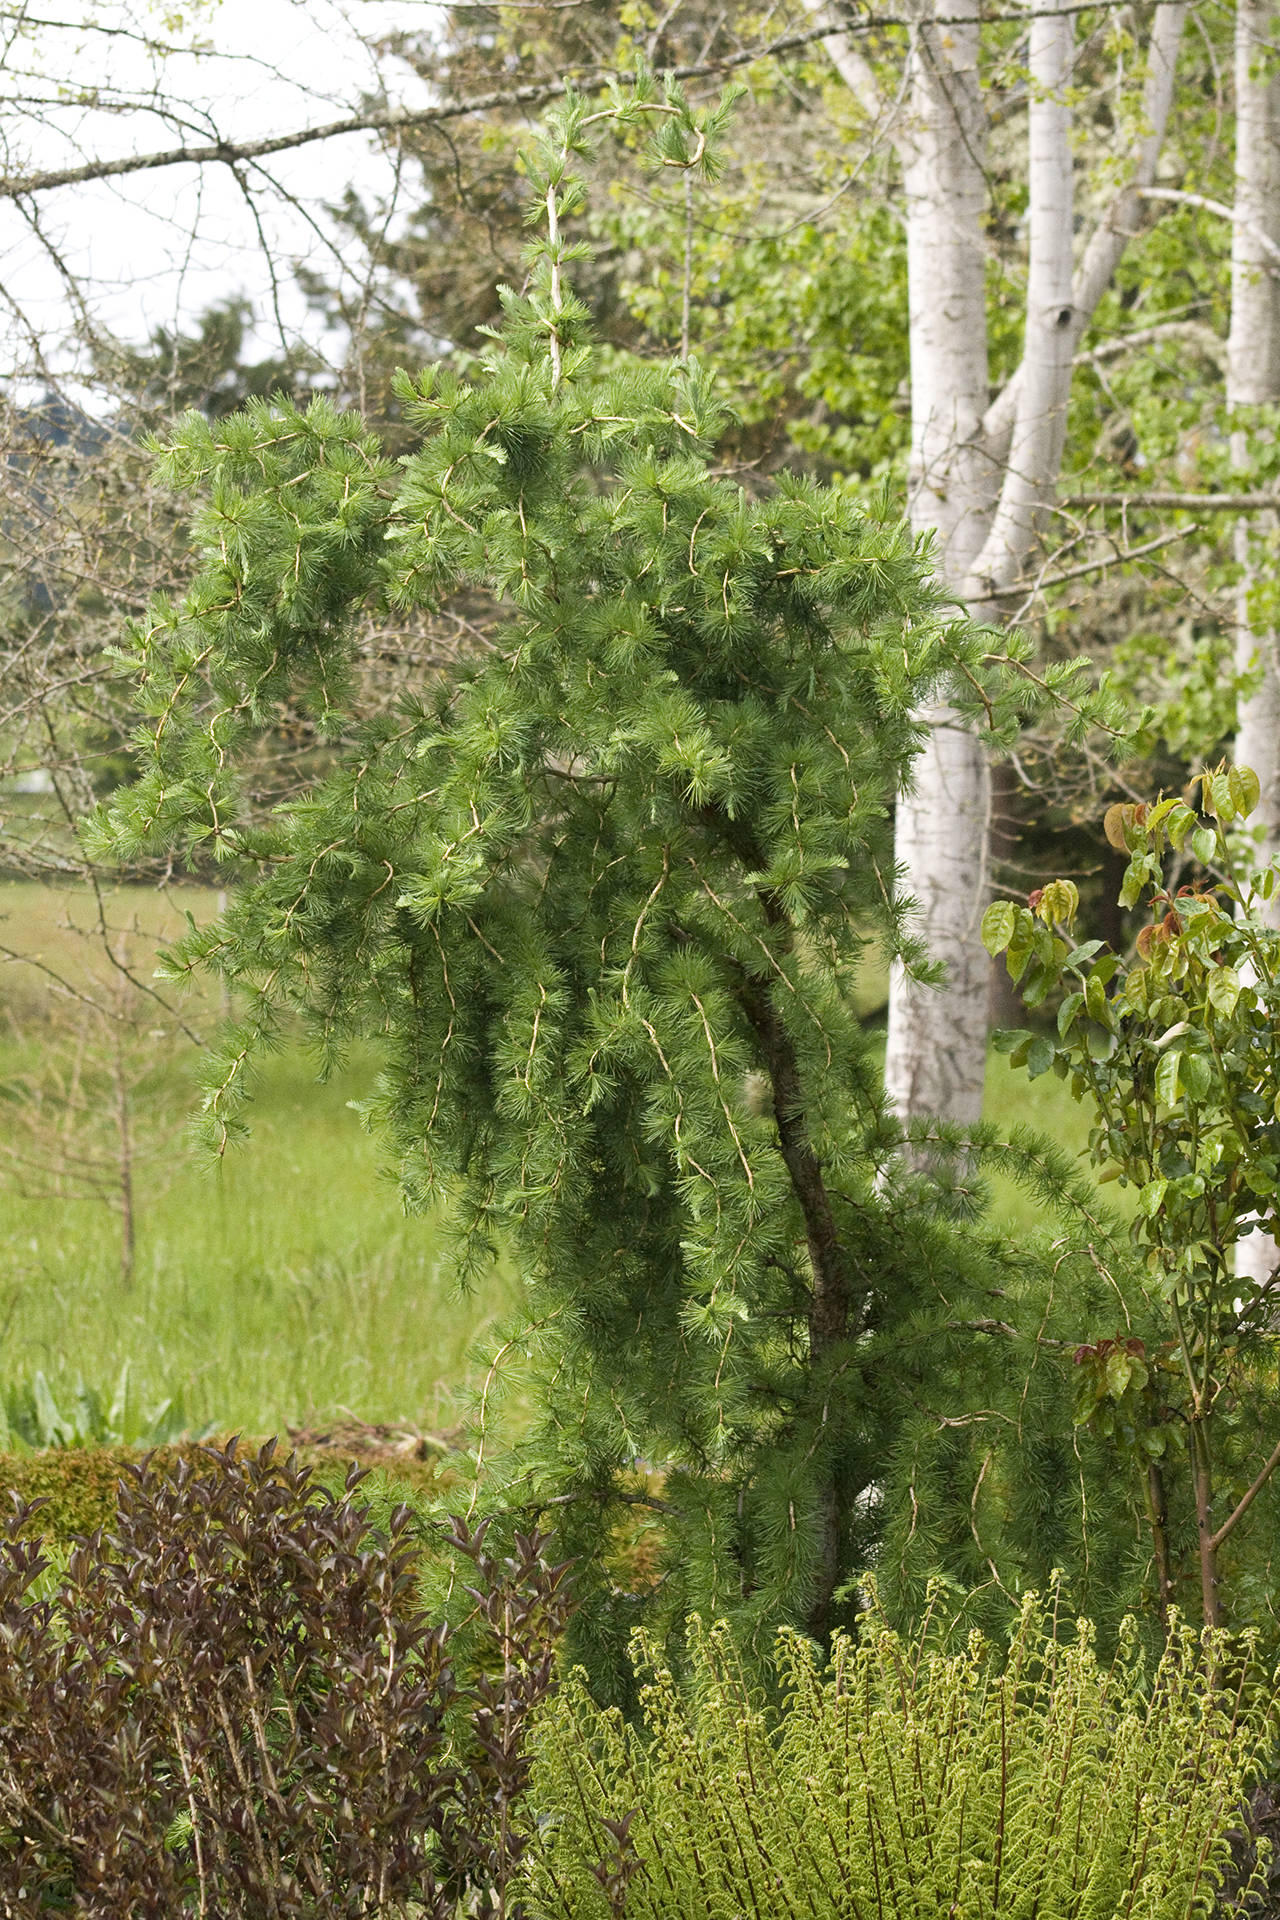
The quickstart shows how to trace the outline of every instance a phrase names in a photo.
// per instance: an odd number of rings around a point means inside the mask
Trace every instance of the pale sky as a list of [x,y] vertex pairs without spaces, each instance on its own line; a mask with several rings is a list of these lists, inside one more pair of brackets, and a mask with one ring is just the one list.
[[[362,98],[389,84],[396,104],[427,105],[430,93],[401,62],[376,61],[362,40],[397,28],[428,33],[440,8],[426,0],[231,0],[180,11],[131,0],[0,0],[0,134],[5,172],[78,164],[87,158],[156,150],[223,137],[243,139],[323,122],[356,110]],[[264,346],[275,337],[271,277],[253,213],[228,168],[182,166],[116,180],[54,189],[38,200],[42,228],[59,259],[35,235],[19,203],[0,202],[0,284],[8,301],[6,373],[30,363],[22,338],[24,322],[45,339],[66,333],[71,312],[67,275],[83,285],[94,319],[120,336],[140,341],[158,323],[188,322],[214,301],[243,291],[259,312]],[[287,268],[277,291],[284,328],[317,338],[318,325],[289,279],[288,262],[300,256],[332,278],[338,270],[322,209],[353,178],[366,190],[390,185],[391,165],[370,137],[359,134],[287,152],[247,172],[265,239]],[[209,43],[212,51],[154,54],[132,37],[140,31],[182,49]],[[162,98],[189,108],[179,125],[149,104]],[[271,180],[300,202],[291,206]]]

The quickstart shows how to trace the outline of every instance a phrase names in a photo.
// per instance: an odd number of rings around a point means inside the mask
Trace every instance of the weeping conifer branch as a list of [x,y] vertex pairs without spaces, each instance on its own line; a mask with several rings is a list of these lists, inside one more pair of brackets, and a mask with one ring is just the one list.
[[[170,968],[214,967],[235,982],[241,1016],[207,1060],[206,1133],[219,1151],[284,1014],[301,1015],[332,1059],[356,1033],[377,1037],[385,1067],[366,1114],[390,1146],[410,1206],[444,1206],[464,1277],[510,1248],[527,1281],[530,1330],[509,1336],[539,1376],[542,1417],[533,1441],[506,1466],[514,1504],[551,1502],[584,1573],[579,1639],[621,1671],[638,1599],[672,1615],[698,1605],[825,1630],[840,1618],[842,1585],[880,1539],[903,1451],[932,1460],[954,1437],[921,1432],[916,1408],[948,1397],[962,1347],[982,1378],[1004,1377],[976,1323],[991,1289],[1026,1279],[1026,1260],[975,1228],[953,1192],[884,1178],[899,1140],[854,990],[866,943],[919,966],[891,888],[890,810],[920,742],[915,714],[941,684],[972,683],[996,731],[1015,727],[1032,691],[939,594],[925,543],[833,490],[785,475],[760,499],[711,471],[724,414],[699,364],[602,367],[567,273],[593,116],[570,96],[525,164],[534,226],[527,291],[504,294],[505,320],[473,382],[433,367],[399,389],[422,444],[397,473],[354,416],[259,402],[229,421],[186,417],[160,455],[168,480],[197,494],[200,570],[182,604],[158,603],[121,648],[138,684],[140,778],[99,816],[100,847],[210,849],[242,876],[224,916],[181,942]],[[348,714],[356,623],[479,593],[506,621],[499,646],[469,677],[423,686],[396,714]],[[337,743],[306,796],[264,824],[241,801],[238,768],[286,700]],[[594,123],[649,131],[653,164],[711,174],[730,98],[705,114],[644,76]],[[610,1568],[614,1526],[641,1496],[663,1526],[651,1585],[623,1601]],[[969,1486],[963,1530],[939,1547],[944,1565],[969,1553]],[[1041,1527],[1037,1543],[1062,1558],[1061,1530]]]

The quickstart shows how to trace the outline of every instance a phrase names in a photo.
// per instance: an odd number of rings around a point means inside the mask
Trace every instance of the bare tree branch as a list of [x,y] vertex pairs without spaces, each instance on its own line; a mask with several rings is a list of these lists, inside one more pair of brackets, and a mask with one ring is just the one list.
[[1251,239],[1273,261],[1280,262],[1280,245],[1270,236],[1247,220],[1234,208],[1209,196],[1181,189],[1151,186],[1138,189],[1139,197],[1146,200],[1185,205],[1209,212],[1230,222],[1234,225],[1247,228]]
[[1029,602],[1043,590],[1078,579],[1091,576],[1111,567],[1128,563],[1186,537],[1197,529],[1191,527],[1160,535],[1134,548],[1120,549],[1055,573],[1045,573],[993,590],[987,597],[995,601],[1024,599]]
[[1280,494],[1260,492],[1221,493],[1185,492],[1157,489],[1142,491],[1094,491],[1069,494],[1062,497],[1061,504],[1071,507],[1134,508],[1162,508],[1168,510],[1200,512],[1234,512],[1275,511],[1280,508]]
[[1195,346],[1220,369],[1226,358],[1226,341],[1205,322],[1189,319],[1174,319],[1120,333],[1078,353],[1075,360],[1077,366],[1098,365],[1130,353],[1167,343],[1183,342]]
[[[315,126],[254,140],[211,142],[83,163],[77,166],[0,177],[0,199],[17,199],[62,187],[183,165],[239,164],[349,134],[367,132],[403,132],[501,108],[541,106],[575,88],[588,92],[630,77],[626,71],[601,68],[559,78],[496,90],[463,99],[447,98],[427,108],[384,107],[346,116]],[[682,81],[730,71],[804,47],[829,35],[830,27],[822,26],[780,37],[754,48],[670,70],[673,78]],[[898,23],[867,18],[857,24],[861,30]]]
[[[354,133],[402,133],[501,108],[542,106],[575,88],[588,91],[631,78],[630,71],[602,67],[464,98],[446,98],[427,108],[374,107],[320,124],[254,140],[216,140],[109,159],[91,160],[76,166],[0,176],[0,200],[39,194],[58,188],[185,165],[239,164]],[[776,37],[755,47],[666,70],[678,81],[716,76],[823,41],[847,48],[850,34],[910,26],[908,16],[867,12],[854,19],[833,21]],[[1021,17],[1016,9],[980,9],[938,15],[934,24],[940,27],[974,26]],[[1120,8],[1129,0],[1066,0],[1042,10],[1046,18]],[[131,103],[152,112],[159,110],[156,100]],[[52,96],[44,105],[62,104]]]

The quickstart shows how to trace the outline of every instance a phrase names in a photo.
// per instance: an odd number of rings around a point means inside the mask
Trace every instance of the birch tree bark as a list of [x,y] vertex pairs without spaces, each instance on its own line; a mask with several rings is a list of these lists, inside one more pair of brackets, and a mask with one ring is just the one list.
[[1062,13],[1059,0],[1031,0],[1030,59],[1031,95],[1028,130],[1029,253],[1023,362],[1018,376],[1013,417],[998,506],[990,532],[965,587],[965,599],[972,605],[1017,579],[1042,530],[1063,456],[1073,360],[1079,336],[1073,286],[1074,167],[1071,146],[1071,116],[1066,93],[1072,65],[1074,16]]
[[[910,52],[906,124],[898,139],[906,211],[912,428],[909,511],[915,531],[936,530],[940,572],[957,596],[986,538],[998,480],[984,445],[983,422],[989,398],[984,239],[986,119],[978,64],[979,30],[976,23],[942,29],[926,19],[915,28]],[[937,1113],[969,1125],[981,1116],[982,1080],[972,1072],[974,1059],[985,1060],[987,959],[977,933],[986,895],[986,852],[990,805],[989,768],[981,743],[952,707],[940,702],[923,715],[929,727],[912,791],[898,799],[896,850],[933,953],[948,965],[948,993],[918,985],[896,965],[891,983],[886,1083],[890,1100],[901,1114]]]
[[[1278,15],[1268,0],[1237,0],[1235,39],[1236,131],[1235,204],[1232,231],[1232,300],[1226,379],[1228,408],[1232,412],[1275,404],[1280,397],[1280,285],[1275,248],[1280,241],[1280,79],[1275,50]],[[1237,669],[1261,671],[1256,691],[1239,706],[1236,759],[1255,768],[1262,783],[1262,798],[1254,818],[1264,826],[1269,851],[1280,845],[1280,661],[1273,624],[1256,620],[1252,608],[1259,577],[1260,549],[1275,537],[1274,516],[1241,517],[1235,528],[1235,554],[1240,570],[1236,599]],[[1245,473],[1254,465],[1256,447],[1248,424],[1234,423],[1231,439],[1232,464]]]
[[[1276,57],[1277,13],[1268,0],[1237,0],[1234,54],[1236,102],[1235,204],[1232,231],[1232,305],[1227,357],[1227,402],[1231,414],[1280,401],[1280,282],[1276,248],[1280,238],[1280,77]],[[1241,517],[1235,527],[1234,548],[1239,570],[1235,604],[1237,671],[1260,674],[1255,690],[1239,706],[1235,761],[1255,768],[1261,783],[1261,799],[1253,819],[1263,827],[1265,856],[1280,853],[1280,655],[1274,623],[1256,612],[1260,573],[1275,550],[1276,516]],[[1271,1235],[1256,1232],[1238,1244],[1236,1262],[1237,1274],[1263,1283],[1280,1263],[1280,1249]],[[1246,473],[1253,467],[1258,446],[1247,421],[1236,420],[1231,435],[1232,465]],[[1280,900],[1270,902],[1273,920],[1280,925]]]
[[[1143,189],[1153,183],[1172,101],[1186,0],[1163,0],[1153,16],[1143,96],[1143,122],[1124,181],[1073,268],[1074,183],[1069,89],[1076,15],[1057,0],[1029,0],[1028,283],[1022,363],[994,399],[988,387],[984,217],[987,111],[979,65],[979,27],[957,18],[948,0],[925,0],[911,35],[902,114],[893,134],[902,169],[908,256],[912,431],[909,511],[916,530],[936,529],[941,576],[975,619],[1000,621],[1000,592],[1019,579],[1043,529],[1062,462],[1074,355],[1139,221]],[[891,982],[885,1086],[902,1118],[933,1114],[967,1126],[980,1116],[986,1055],[987,961],[977,933],[986,900],[990,781],[983,747],[950,705],[940,703],[921,716],[929,728],[912,790],[897,806],[897,858],[929,950],[947,969],[947,990],[923,988],[896,967]],[[866,107],[875,80],[847,36],[835,34],[825,44],[837,69]]]

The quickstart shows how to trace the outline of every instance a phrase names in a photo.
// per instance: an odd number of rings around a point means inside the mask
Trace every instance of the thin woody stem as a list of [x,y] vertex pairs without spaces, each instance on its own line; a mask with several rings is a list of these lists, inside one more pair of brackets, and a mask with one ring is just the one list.
[[1223,1625],[1217,1564],[1217,1539],[1212,1527],[1213,1487],[1211,1462],[1207,1430],[1203,1418],[1196,1416],[1189,1422],[1188,1435],[1193,1481],[1196,1515],[1203,1623],[1206,1627],[1217,1628]]
[[1169,1621],[1169,1609],[1173,1594],[1173,1582],[1169,1555],[1167,1498],[1161,1469],[1158,1461],[1151,1461],[1147,1467],[1146,1490],[1149,1521],[1151,1526],[1154,1568],[1157,1591],[1157,1610],[1162,1628],[1167,1632]]
[[559,226],[559,210],[554,183],[548,186],[546,196],[552,318],[549,334],[549,350],[552,372],[553,391],[559,386],[562,374],[562,357],[558,326],[563,307],[562,281],[559,254],[560,231]]
[[1280,1464],[1280,1441],[1254,1480],[1235,1508],[1210,1539],[1209,1545],[1216,1552],[1238,1524],[1268,1480]]

